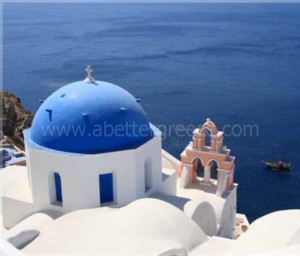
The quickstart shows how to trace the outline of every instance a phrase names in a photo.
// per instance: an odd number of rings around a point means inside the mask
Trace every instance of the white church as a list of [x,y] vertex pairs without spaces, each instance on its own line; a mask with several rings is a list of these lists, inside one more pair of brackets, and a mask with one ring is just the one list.
[[[191,142],[184,150],[179,161],[161,148],[161,133],[148,119],[138,100],[119,86],[106,82],[95,80],[91,75],[92,70],[88,65],[86,79],[66,85],[57,90],[44,101],[36,113],[31,128],[24,131],[26,160],[26,166],[8,166],[0,172],[2,204],[1,209],[3,234],[12,244],[28,253],[59,252],[81,251],[75,246],[87,246],[93,252],[105,252],[109,255],[116,255],[113,250],[119,228],[124,230],[136,238],[144,248],[148,248],[149,238],[140,241],[147,230],[154,240],[156,236],[161,240],[174,238],[169,249],[165,245],[149,246],[151,252],[160,254],[170,249],[170,253],[160,255],[177,255],[173,250],[174,240],[179,239],[187,252],[206,241],[208,237],[214,237],[234,239],[241,235],[249,225],[246,216],[236,213],[237,184],[234,184],[235,158],[230,155],[230,151],[223,143],[223,132],[209,119],[195,131]],[[73,230],[77,228],[79,233],[88,230],[84,223],[91,219],[95,220],[93,232],[103,232],[102,228],[97,229],[97,225],[111,225],[102,235],[107,241],[98,248],[98,242],[93,240],[84,245],[84,241],[69,238],[78,234]],[[133,255],[134,246],[130,246],[129,240],[120,253]],[[205,144],[207,129],[211,134],[210,146]],[[68,236],[71,244],[61,241],[60,235]],[[51,221],[45,229],[40,230],[40,224]],[[179,227],[165,238],[165,231]],[[196,174],[201,168],[203,172],[203,178]],[[211,177],[213,170],[217,173],[216,180]],[[95,237],[100,237],[101,233],[95,233]],[[28,231],[24,238],[24,230]],[[141,255],[138,249],[136,255]],[[116,230],[113,234],[113,225]],[[109,249],[103,247],[110,245]],[[119,237],[124,242],[125,238]]]

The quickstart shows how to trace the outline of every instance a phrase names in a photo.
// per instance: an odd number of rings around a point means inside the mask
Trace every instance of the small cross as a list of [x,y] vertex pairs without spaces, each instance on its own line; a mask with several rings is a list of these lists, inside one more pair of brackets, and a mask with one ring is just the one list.
[[91,74],[93,71],[93,70],[90,65],[88,65],[85,70],[87,74],[87,76],[85,80],[84,81],[88,83],[94,83],[95,81],[91,75]]
[[87,77],[91,78],[91,74],[93,71],[93,70],[90,65],[88,65],[85,70],[87,73]]

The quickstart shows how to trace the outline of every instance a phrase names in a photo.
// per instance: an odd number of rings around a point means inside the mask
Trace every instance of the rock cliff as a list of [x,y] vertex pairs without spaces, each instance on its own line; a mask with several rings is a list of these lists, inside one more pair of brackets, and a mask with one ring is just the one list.
[[0,93],[1,109],[1,116],[0,123],[2,130],[0,134],[1,142],[4,143],[11,143],[17,146],[22,149],[24,149],[24,141],[23,137],[22,130],[31,126],[31,124],[33,117],[33,113],[24,109],[21,104],[20,99],[14,95],[10,93],[1,91]]

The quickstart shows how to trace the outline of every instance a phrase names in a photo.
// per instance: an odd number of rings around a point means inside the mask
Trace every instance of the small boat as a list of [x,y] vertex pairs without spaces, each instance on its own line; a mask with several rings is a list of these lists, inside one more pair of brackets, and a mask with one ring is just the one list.
[[286,163],[282,161],[274,162],[268,162],[262,161],[262,163],[264,163],[266,168],[268,169],[275,170],[286,171],[290,171],[291,163]]

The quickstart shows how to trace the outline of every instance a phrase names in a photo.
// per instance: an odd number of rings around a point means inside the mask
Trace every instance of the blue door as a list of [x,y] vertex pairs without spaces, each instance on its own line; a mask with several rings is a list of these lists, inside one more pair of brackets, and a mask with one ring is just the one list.
[[114,201],[113,188],[113,174],[111,173],[107,173],[109,174],[103,174],[99,175],[100,199],[100,203],[102,204],[106,203],[110,203]]
[[61,178],[59,174],[58,173],[54,173],[55,188],[56,196],[56,201],[58,202],[62,202],[62,193],[61,182]]

